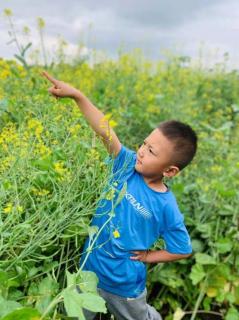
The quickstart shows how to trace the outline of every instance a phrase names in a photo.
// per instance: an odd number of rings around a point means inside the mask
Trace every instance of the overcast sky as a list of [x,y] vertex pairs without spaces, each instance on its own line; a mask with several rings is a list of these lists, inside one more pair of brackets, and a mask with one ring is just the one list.
[[56,42],[60,34],[68,43],[68,54],[76,53],[79,41],[83,41],[86,47],[85,52],[90,52],[92,48],[103,51],[110,57],[116,57],[121,45],[126,52],[136,47],[141,48],[146,56],[155,60],[164,56],[164,49],[169,49],[173,52],[183,55],[187,55],[198,59],[200,47],[202,48],[205,62],[209,64],[221,61],[224,53],[229,52],[229,62],[231,66],[239,68],[239,0],[233,0],[149,0],[119,0],[115,1],[103,0],[60,0],[56,1],[42,0],[1,0],[0,5],[0,57],[11,58],[17,51],[15,44],[6,45],[10,38],[8,33],[9,27],[7,20],[3,15],[3,9],[8,8],[13,11],[13,20],[21,42],[27,41],[22,34],[23,27],[27,25],[31,30],[31,39],[34,48],[39,47],[39,36],[37,32],[37,18],[42,17],[46,23],[44,34],[49,57],[56,47]]

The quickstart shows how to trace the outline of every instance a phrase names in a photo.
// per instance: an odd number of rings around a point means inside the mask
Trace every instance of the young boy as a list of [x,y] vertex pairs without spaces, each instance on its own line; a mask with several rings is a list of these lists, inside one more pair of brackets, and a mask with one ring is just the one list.
[[[105,299],[107,308],[118,320],[158,320],[162,319],[161,315],[151,306],[147,304],[146,299],[147,292],[146,285],[146,263],[153,263],[179,260],[191,256],[192,252],[190,238],[184,223],[184,218],[179,209],[173,193],[163,181],[164,177],[172,177],[189,164],[196,152],[197,146],[197,136],[190,126],[175,120],[167,121],[160,123],[143,142],[137,152],[131,150],[121,143],[112,128],[102,125],[104,114],[95,107],[80,91],[61,81],[56,80],[47,73],[42,74],[54,85],[48,90],[54,97],[68,97],[73,98],[91,126],[101,138],[109,153],[109,159],[113,161],[112,171],[113,175],[108,184],[108,190],[113,190],[113,200],[106,198],[99,201],[91,224],[100,227],[105,226],[99,235],[92,251],[85,260],[89,243],[89,237],[86,241],[80,263],[83,269],[95,272],[99,278],[98,289],[99,294]],[[158,250],[150,251],[149,249],[158,238],[163,238],[165,243],[165,250]],[[94,319],[95,314],[84,309],[86,320]],[[122,191],[122,187],[125,192],[120,202],[114,207],[118,197]]]

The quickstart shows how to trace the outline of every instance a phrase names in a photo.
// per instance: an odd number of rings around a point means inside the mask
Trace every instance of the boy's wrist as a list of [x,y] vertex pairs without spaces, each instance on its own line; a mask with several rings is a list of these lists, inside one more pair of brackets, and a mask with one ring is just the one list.
[[149,254],[150,256],[150,250],[146,250],[145,258],[145,262],[148,263],[150,263],[150,259]]
[[80,102],[82,100],[83,96],[83,95],[80,91],[76,89],[76,90],[72,96],[72,97],[76,102]]

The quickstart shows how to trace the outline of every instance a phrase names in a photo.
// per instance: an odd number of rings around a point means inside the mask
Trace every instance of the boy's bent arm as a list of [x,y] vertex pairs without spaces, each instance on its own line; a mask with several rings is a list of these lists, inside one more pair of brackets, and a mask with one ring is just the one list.
[[173,261],[177,260],[184,259],[192,255],[193,254],[174,254],[169,252],[165,250],[157,250],[155,251],[148,251],[147,257],[146,259],[148,263],[153,263],[164,262]]
[[146,250],[148,251],[134,251],[132,252],[136,255],[129,258],[133,259],[131,260],[136,260],[148,263],[153,263],[166,262],[173,261],[186,258],[192,256],[192,253],[188,254],[174,254],[169,252],[165,250],[158,250],[152,251]]

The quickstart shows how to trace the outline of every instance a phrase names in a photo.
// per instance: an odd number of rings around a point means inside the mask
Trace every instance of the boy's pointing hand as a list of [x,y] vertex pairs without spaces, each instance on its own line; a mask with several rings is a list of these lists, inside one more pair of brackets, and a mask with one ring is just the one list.
[[62,97],[76,98],[81,95],[81,92],[68,84],[62,81],[60,81],[54,78],[45,71],[44,70],[41,74],[51,82],[54,85],[47,90],[55,97],[59,97],[64,98]]
[[149,262],[147,260],[147,255],[148,257],[149,250],[146,250],[142,251],[133,251],[131,252],[135,254],[135,256],[131,256],[130,259],[133,260],[145,262]]

